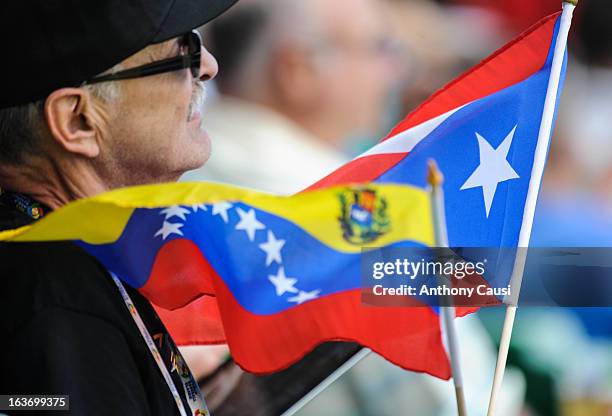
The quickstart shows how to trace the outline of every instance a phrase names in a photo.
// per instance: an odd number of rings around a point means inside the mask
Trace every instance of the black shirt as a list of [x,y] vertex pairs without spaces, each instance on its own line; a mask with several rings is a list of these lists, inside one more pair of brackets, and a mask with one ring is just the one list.
[[[50,394],[69,395],[70,415],[179,415],[178,410],[169,388],[139,331],[109,273],[92,257],[75,244],[67,242],[48,243],[0,243],[0,394]],[[156,344],[184,403],[185,391],[176,368],[177,350],[167,331],[148,301],[135,290],[126,285],[127,290]],[[0,204],[0,230],[14,228],[28,223],[31,219],[15,209]],[[186,405],[187,415],[192,413]]]

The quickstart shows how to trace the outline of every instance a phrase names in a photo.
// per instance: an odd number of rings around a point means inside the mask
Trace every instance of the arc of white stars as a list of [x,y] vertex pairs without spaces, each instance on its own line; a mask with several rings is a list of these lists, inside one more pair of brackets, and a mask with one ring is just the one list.
[[170,235],[175,234],[183,236],[183,232],[180,229],[185,225],[182,223],[171,223],[167,221],[164,221],[162,228],[155,233],[154,237],[162,236],[162,240],[166,240]]
[[160,211],[160,215],[165,215],[165,219],[166,221],[174,217],[177,217],[184,221],[186,220],[186,215],[191,213],[190,212],[189,210],[181,206],[172,206],[167,208]]
[[[274,286],[277,297],[289,292],[297,295],[287,299],[288,302],[299,304],[315,299],[319,296],[321,290],[307,291],[300,290],[294,286],[299,279],[286,276],[284,267],[280,266],[276,275],[269,275],[268,279]],[[162,227],[155,233],[154,237],[162,236],[163,241],[175,234],[180,236],[184,235],[181,229],[184,225],[183,223],[170,223],[169,219],[177,217],[185,221],[188,214],[197,212],[199,210],[208,211],[206,204],[195,204],[190,206],[191,210],[181,206],[172,206],[160,211],[165,217]],[[266,266],[270,266],[274,262],[282,265],[282,258],[281,251],[287,241],[277,238],[269,229],[266,242],[259,245],[260,249],[266,253]],[[256,231],[266,229],[265,225],[256,219],[255,210],[246,211],[236,208],[240,219],[235,229],[245,231],[250,241],[254,241]],[[223,201],[212,205],[212,215],[220,215],[226,224],[229,220],[228,211],[232,208],[233,204]]]
[[293,302],[299,305],[307,301],[309,301],[318,298],[319,295],[321,291],[320,290],[316,290],[308,292],[300,290],[298,294],[295,296],[288,299],[289,302]]
[[489,217],[494,197],[499,184],[506,181],[521,178],[506,159],[508,155],[514,136],[517,126],[515,126],[506,137],[502,143],[495,150],[487,140],[476,132],[479,148],[480,164],[462,186],[460,189],[464,190],[478,187],[482,188],[487,219]]
[[276,275],[269,275],[268,277],[271,283],[274,285],[277,296],[281,296],[287,292],[292,293],[297,293],[299,292],[295,285],[298,279],[289,277],[286,276],[285,272],[284,267],[280,266]]
[[268,230],[267,238],[266,242],[259,245],[259,248],[263,250],[266,254],[266,266],[269,266],[274,261],[280,264],[282,263],[281,250],[285,244],[286,240],[278,240],[275,236],[271,230]]
[[224,222],[224,223],[228,223],[228,210],[232,208],[233,206],[234,205],[225,201],[221,201],[212,205],[212,215],[220,215]]
[[255,212],[252,208],[248,211],[245,211],[238,207],[236,211],[240,217],[240,220],[234,229],[238,230],[242,230],[246,232],[248,237],[251,242],[254,241],[255,235],[257,230],[262,230],[266,228],[263,224],[256,219]]

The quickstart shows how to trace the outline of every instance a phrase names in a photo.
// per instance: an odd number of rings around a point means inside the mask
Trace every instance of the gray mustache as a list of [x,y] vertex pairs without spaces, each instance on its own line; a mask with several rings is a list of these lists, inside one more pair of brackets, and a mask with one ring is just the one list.
[[203,109],[206,99],[206,88],[203,82],[197,81],[194,86],[195,91],[194,92],[191,99],[188,110],[188,121],[191,121],[196,113],[202,113]]

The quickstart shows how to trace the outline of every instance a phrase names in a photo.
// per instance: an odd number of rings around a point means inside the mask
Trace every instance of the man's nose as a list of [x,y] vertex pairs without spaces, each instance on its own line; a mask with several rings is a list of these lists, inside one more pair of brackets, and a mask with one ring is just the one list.
[[213,55],[203,46],[201,51],[200,74],[200,80],[205,81],[213,79],[217,75],[218,71],[218,65],[217,61]]

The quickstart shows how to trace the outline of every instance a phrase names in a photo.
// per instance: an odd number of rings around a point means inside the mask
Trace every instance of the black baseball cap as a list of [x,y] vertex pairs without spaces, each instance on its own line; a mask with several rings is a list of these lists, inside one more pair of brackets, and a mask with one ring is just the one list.
[[79,85],[88,79],[112,67],[150,44],[162,42],[183,34],[206,23],[221,14],[238,0],[17,0],[13,1],[3,1],[0,7],[0,30],[4,70],[0,78],[0,108],[11,107],[36,101],[45,97],[53,91],[60,88]]

